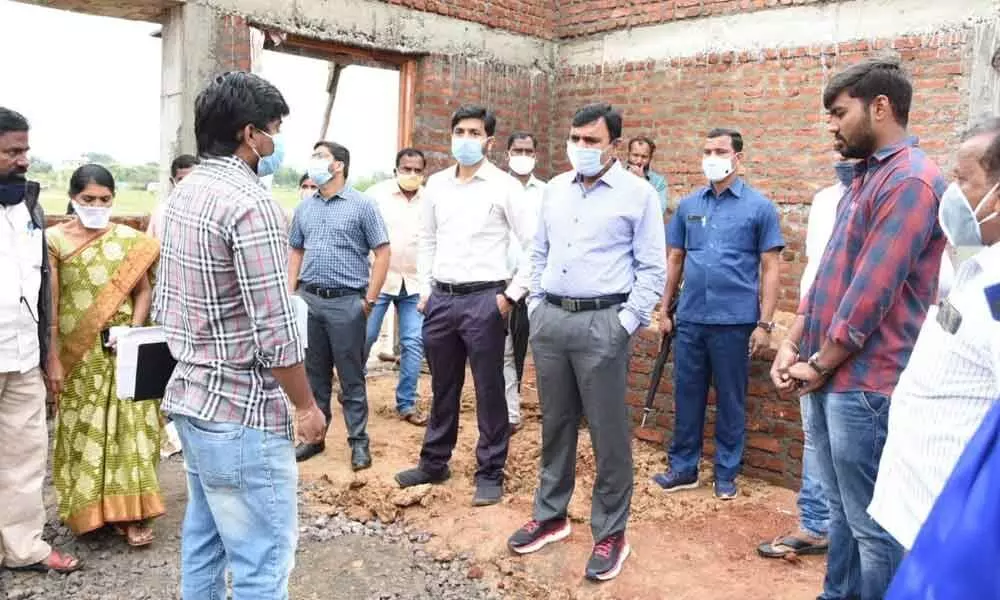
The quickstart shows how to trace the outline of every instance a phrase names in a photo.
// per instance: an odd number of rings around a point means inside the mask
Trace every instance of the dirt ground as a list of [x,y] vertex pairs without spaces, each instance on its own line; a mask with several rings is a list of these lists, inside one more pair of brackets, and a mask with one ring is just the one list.
[[[343,423],[337,411],[324,454],[301,465],[301,478],[314,484],[303,500],[316,511],[333,514],[343,507],[351,518],[363,521],[376,517],[386,524],[403,518],[408,526],[432,533],[427,552],[441,559],[466,554],[483,570],[483,576],[509,598],[531,598],[543,593],[552,599],[624,600],[628,599],[797,600],[815,598],[821,587],[824,558],[814,556],[793,562],[759,559],[754,549],[760,541],[796,529],[794,492],[745,478],[740,481],[740,497],[726,503],[712,497],[710,478],[703,473],[700,489],[670,495],[660,492],[649,478],[666,466],[663,450],[643,442],[635,441],[636,486],[628,537],[634,552],[617,580],[598,586],[582,580],[583,569],[593,544],[588,524],[594,463],[586,430],[581,430],[576,493],[569,512],[575,530],[568,540],[526,557],[511,557],[505,547],[506,538],[530,516],[540,449],[537,394],[525,389],[524,410],[527,425],[513,438],[507,468],[507,496],[501,504],[485,508],[471,507],[476,432],[471,376],[463,398],[462,427],[451,467],[453,476],[445,485],[402,492],[392,479],[394,472],[415,465],[424,429],[401,423],[393,414],[395,373],[383,372],[368,379],[372,415],[369,423],[374,467],[358,476],[351,473]],[[429,382],[425,376],[421,383],[423,402],[427,401]]]

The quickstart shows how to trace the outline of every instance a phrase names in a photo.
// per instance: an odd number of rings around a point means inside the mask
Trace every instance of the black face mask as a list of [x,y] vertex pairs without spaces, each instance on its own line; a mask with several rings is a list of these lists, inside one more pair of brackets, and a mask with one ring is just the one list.
[[18,204],[23,201],[26,191],[26,181],[22,174],[16,174],[0,180],[0,206],[12,206]]

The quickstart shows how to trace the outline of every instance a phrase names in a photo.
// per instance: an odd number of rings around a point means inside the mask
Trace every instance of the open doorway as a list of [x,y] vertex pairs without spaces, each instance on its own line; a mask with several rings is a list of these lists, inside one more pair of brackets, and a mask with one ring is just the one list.
[[157,201],[160,140],[161,41],[151,36],[161,27],[156,23],[93,15],[0,0],[0,23],[4,23],[4,46],[11,48],[36,49],[23,54],[23,60],[7,60],[4,65],[5,84],[0,87],[0,105],[23,114],[29,120],[32,164],[28,176],[42,185],[42,203],[48,215],[61,215],[67,211],[69,178],[75,169],[85,163],[97,163],[109,169],[116,179],[115,214],[148,214]]
[[[282,128],[286,144],[285,166],[273,179],[271,186],[273,196],[290,213],[308,191],[300,191],[299,184],[315,143],[322,140],[334,141],[348,148],[351,154],[349,184],[362,191],[379,181],[392,176],[397,151],[411,143],[413,129],[416,63],[414,57],[353,48],[296,36],[267,33],[269,48],[260,53],[255,61],[255,70],[281,90],[292,111]],[[394,311],[389,310],[383,322],[382,329],[369,358],[369,367],[398,355],[398,336]]]

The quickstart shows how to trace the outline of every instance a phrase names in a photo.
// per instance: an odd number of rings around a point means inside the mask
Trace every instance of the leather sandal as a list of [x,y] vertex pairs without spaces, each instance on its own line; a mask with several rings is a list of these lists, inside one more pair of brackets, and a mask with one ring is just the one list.
[[67,553],[63,553],[53,548],[45,559],[36,563],[19,567],[11,567],[10,570],[15,571],[24,571],[46,573],[51,571],[63,575],[72,573],[82,568],[82,561]]

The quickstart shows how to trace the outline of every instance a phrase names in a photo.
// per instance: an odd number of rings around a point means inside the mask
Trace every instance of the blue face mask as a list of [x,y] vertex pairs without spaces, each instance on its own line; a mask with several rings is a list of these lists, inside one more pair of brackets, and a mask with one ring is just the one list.
[[258,176],[263,177],[275,174],[280,168],[284,159],[285,151],[283,137],[280,133],[272,135],[262,131],[261,132],[272,140],[274,149],[272,153],[265,157],[261,156],[255,148],[251,148],[257,155],[259,159],[257,170]]
[[314,158],[310,160],[307,169],[307,175],[316,185],[321,187],[327,183],[334,177],[330,172],[330,161],[322,158]]
[[0,182],[0,206],[12,206],[22,202],[26,192],[26,182],[22,179],[13,178],[4,182]]
[[478,138],[466,137],[452,137],[451,150],[453,156],[461,166],[471,166],[479,163],[484,157],[482,142]]
[[841,161],[841,162],[836,163],[835,168],[836,175],[841,184],[848,188],[851,186],[855,172],[855,167],[854,163]]

